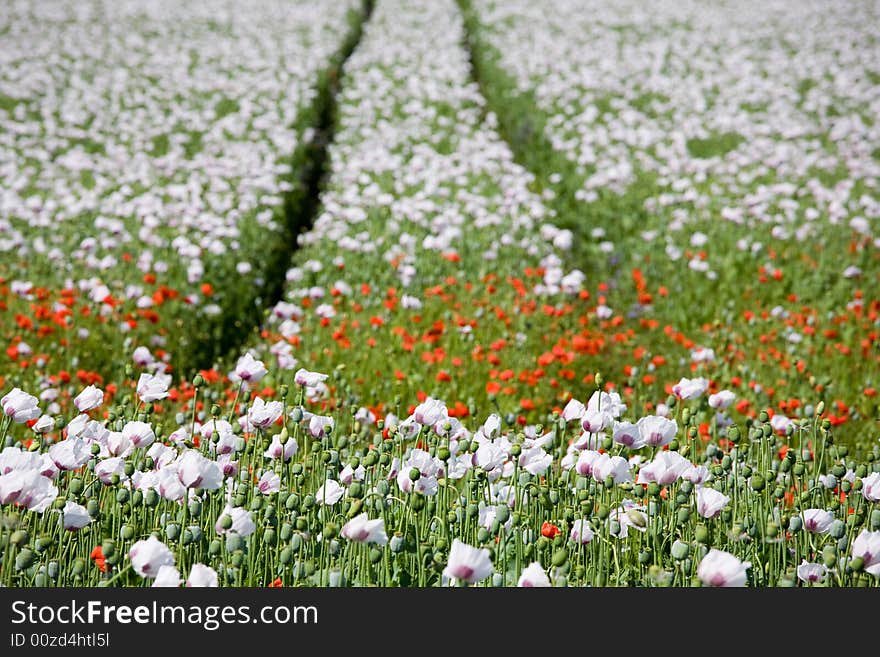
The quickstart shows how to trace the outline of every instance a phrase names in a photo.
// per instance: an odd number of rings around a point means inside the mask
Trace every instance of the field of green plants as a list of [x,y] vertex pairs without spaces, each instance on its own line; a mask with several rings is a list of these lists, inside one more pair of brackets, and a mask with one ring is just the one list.
[[880,585],[880,40],[880,7],[873,3],[736,0],[730,3],[535,0],[267,0],[245,9],[231,0],[137,2],[133,0],[16,0],[0,10],[0,586],[106,586],[632,586],[875,587]]

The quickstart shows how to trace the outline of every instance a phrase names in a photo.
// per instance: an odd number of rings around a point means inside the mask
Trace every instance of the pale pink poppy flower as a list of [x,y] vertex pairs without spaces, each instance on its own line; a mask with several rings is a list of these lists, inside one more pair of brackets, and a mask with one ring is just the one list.
[[193,488],[211,490],[220,488],[223,480],[223,471],[217,462],[207,458],[196,450],[187,450],[178,457],[176,462],[177,468],[177,474],[180,481],[186,488]]
[[637,483],[644,484],[655,482],[662,486],[668,485],[678,480],[685,471],[692,467],[692,463],[677,452],[667,451],[658,453],[652,461],[641,468],[638,475]]
[[191,568],[189,576],[186,581],[185,587],[205,587],[214,588],[218,587],[218,576],[216,571],[210,567],[200,563],[196,563]]
[[712,548],[700,562],[697,572],[698,577],[705,585],[715,587],[742,587],[747,585],[747,570],[752,565],[747,562],[743,562],[733,555],[727,552]]
[[569,538],[573,542],[580,544],[588,544],[594,539],[594,533],[586,519],[579,519],[574,521],[572,527]]
[[629,449],[636,450],[644,447],[647,443],[645,438],[642,434],[637,425],[630,422],[614,422],[612,433],[613,440],[617,443],[623,445]]
[[722,493],[711,488],[701,488],[696,491],[697,505],[697,510],[700,515],[705,518],[712,518],[717,517],[729,502],[730,498]]
[[281,481],[279,475],[272,471],[265,471],[261,477],[257,485],[258,489],[262,494],[267,495],[278,492],[281,487]]
[[858,537],[854,540],[851,549],[852,558],[861,558],[864,563],[864,570],[875,577],[880,577],[880,531],[876,531],[862,530]]
[[158,373],[156,374],[142,373],[139,378],[137,385],[137,393],[140,400],[145,403],[150,403],[167,398],[169,394],[168,390],[170,386],[172,379],[171,375]]
[[29,469],[27,470],[17,470],[0,476],[0,505],[14,503],[33,512],[43,513],[51,506],[58,494],[58,489],[49,478],[42,475],[38,470]]
[[342,536],[356,542],[365,543],[373,543],[381,545],[385,545],[388,541],[388,537],[385,530],[384,523],[384,519],[380,518],[371,521],[365,511],[348,521],[343,527],[341,531]]
[[142,448],[147,447],[155,441],[155,434],[150,424],[144,422],[134,421],[130,421],[123,426],[122,431],[122,435],[129,440],[135,448]]
[[15,388],[0,399],[4,415],[11,418],[17,423],[24,423],[40,417],[41,412],[38,406],[39,402],[38,398],[27,393],[18,388]]
[[259,429],[266,429],[272,425],[280,418],[284,411],[284,403],[277,401],[266,402],[258,396],[254,400],[252,404],[248,409],[247,418],[250,424]]
[[70,531],[76,531],[83,528],[92,522],[92,518],[88,513],[85,507],[71,501],[67,501],[62,511],[64,529]]
[[[234,532],[244,537],[248,536],[256,530],[256,526],[251,517],[250,512],[241,507],[231,507],[228,503],[215,524],[215,531],[220,534],[224,534],[228,532]],[[232,525],[228,530],[222,527],[223,519],[227,515],[232,521]]]
[[880,472],[873,472],[862,479],[862,493],[865,499],[870,502],[880,502]]
[[180,574],[173,565],[164,565],[160,567],[152,585],[153,588],[178,588],[182,582]]
[[811,563],[804,560],[797,568],[797,575],[800,580],[806,583],[823,583],[827,570],[824,565],[817,563]]
[[90,385],[74,398],[74,404],[79,411],[83,413],[96,407],[103,403],[104,395],[102,390],[93,385]]
[[328,375],[311,371],[301,368],[294,374],[294,382],[298,385],[314,388],[327,379]]
[[678,383],[673,386],[672,391],[674,395],[684,400],[690,400],[695,399],[703,395],[709,387],[709,381],[704,378],[693,378],[695,379],[682,378]]
[[727,408],[736,400],[736,395],[732,392],[727,390],[723,390],[710,395],[708,400],[709,406],[720,411]]
[[823,534],[828,532],[834,520],[834,515],[830,512],[824,509],[813,508],[802,511],[804,529],[810,533]]
[[550,587],[551,583],[547,574],[539,562],[535,561],[525,568],[523,570],[517,584],[518,587]]
[[136,542],[129,551],[129,556],[133,568],[141,577],[153,579],[157,576],[162,566],[174,566],[175,560],[171,550],[154,536],[151,536],[147,539]]
[[78,438],[69,438],[54,444],[49,450],[49,456],[57,467],[61,470],[77,470],[88,462],[92,457],[90,450],[82,439]]
[[677,424],[675,420],[670,420],[660,416],[653,415],[640,418],[637,423],[641,438],[641,440],[645,445],[653,447],[662,447],[668,445],[675,438],[677,431]]
[[342,497],[344,493],[344,489],[339,483],[331,479],[327,479],[319,488],[315,494],[315,497],[318,504],[331,506],[339,501]]
[[472,584],[482,581],[493,572],[493,566],[491,562],[489,550],[476,548],[464,543],[457,538],[453,542],[446,567],[443,572],[446,577],[463,581]]

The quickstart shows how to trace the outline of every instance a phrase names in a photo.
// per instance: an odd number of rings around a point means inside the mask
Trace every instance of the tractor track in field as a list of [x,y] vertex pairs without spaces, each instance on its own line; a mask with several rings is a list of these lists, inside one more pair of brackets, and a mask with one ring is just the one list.
[[375,0],[363,0],[361,9],[353,15],[351,28],[334,61],[322,74],[318,82],[316,98],[309,111],[315,119],[310,127],[311,136],[292,155],[293,174],[290,180],[294,187],[284,195],[284,224],[282,236],[269,250],[266,280],[260,294],[255,298],[252,311],[244,316],[226,312],[218,339],[210,344],[197,345],[186,374],[213,367],[222,359],[235,359],[248,340],[259,330],[266,312],[282,299],[285,285],[285,274],[298,248],[297,236],[310,229],[321,207],[321,197],[329,172],[329,148],[335,138],[336,126],[337,98],[343,83],[343,68],[361,40],[364,27],[371,18]]

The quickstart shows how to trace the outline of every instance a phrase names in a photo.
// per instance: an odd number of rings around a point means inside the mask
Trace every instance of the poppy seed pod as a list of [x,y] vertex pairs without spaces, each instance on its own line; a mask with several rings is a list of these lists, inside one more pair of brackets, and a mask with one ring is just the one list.
[[687,559],[690,553],[690,547],[687,543],[677,540],[672,544],[671,551],[671,555],[675,560],[680,561]]
[[568,550],[564,548],[560,548],[554,552],[552,556],[551,561],[554,566],[559,567],[563,566],[567,562],[569,557]]
[[831,537],[835,539],[839,539],[843,538],[846,534],[846,523],[836,518],[830,525],[828,529],[828,532]]

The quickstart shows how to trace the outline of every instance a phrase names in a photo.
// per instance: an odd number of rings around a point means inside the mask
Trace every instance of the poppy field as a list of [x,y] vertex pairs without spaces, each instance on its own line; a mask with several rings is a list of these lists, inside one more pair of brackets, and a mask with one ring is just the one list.
[[0,13],[0,586],[304,586],[875,587],[880,585],[880,122],[879,10],[868,2],[739,1],[714,7],[690,2],[455,0],[267,0],[245,11],[231,0],[173,2],[18,0]]

